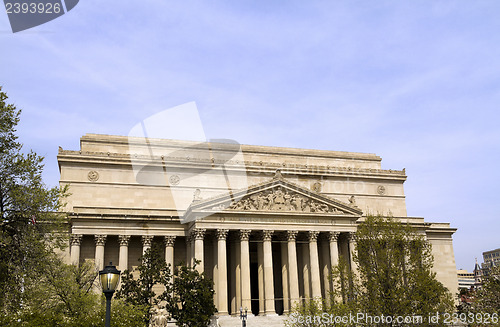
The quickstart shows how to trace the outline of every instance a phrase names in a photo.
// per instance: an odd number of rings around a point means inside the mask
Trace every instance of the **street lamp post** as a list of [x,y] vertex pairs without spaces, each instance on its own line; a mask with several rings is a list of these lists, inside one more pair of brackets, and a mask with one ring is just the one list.
[[245,308],[244,314],[243,311],[242,307],[240,307],[240,318],[242,321],[242,327],[246,327],[247,313],[247,308]]
[[105,326],[110,327],[111,307],[111,299],[114,293],[119,282],[120,276],[120,271],[115,268],[110,261],[110,265],[106,266],[103,270],[99,271],[99,275],[103,291],[105,295],[106,299],[106,311]]

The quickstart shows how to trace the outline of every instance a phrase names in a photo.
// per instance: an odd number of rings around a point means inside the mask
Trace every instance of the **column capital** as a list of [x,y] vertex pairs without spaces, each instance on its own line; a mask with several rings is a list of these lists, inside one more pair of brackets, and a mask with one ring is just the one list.
[[176,239],[176,236],[174,235],[167,235],[169,236],[164,236],[164,242],[166,247],[173,247]]
[[96,246],[104,246],[106,242],[107,235],[94,235]]
[[291,230],[287,231],[287,238],[289,242],[292,242],[296,240],[296,237],[298,233],[298,231],[289,231]]
[[203,240],[205,235],[206,229],[196,228],[191,231],[191,240]]
[[266,241],[271,241],[272,237],[272,236],[274,233],[274,231],[272,230],[264,230],[262,231],[263,235],[263,240]]
[[226,240],[228,234],[228,230],[226,229],[217,229],[216,231],[216,235],[218,240]]
[[356,232],[348,232],[347,234],[347,238],[349,242],[356,242],[357,240]]
[[308,236],[309,241],[312,242],[317,242],[317,240],[319,233],[318,231],[309,231]]
[[151,246],[152,241],[154,237],[153,235],[144,235],[140,238],[142,238],[142,242],[143,246],[147,246],[147,247]]
[[239,232],[239,236],[241,241],[248,241],[250,236],[251,230],[240,230]]
[[119,235],[118,238],[119,238],[119,242],[120,246],[128,246],[129,244],[130,239],[130,235]]
[[73,245],[80,245],[83,235],[79,234],[72,234],[70,237],[70,244]]
[[340,235],[340,233],[338,232],[330,232],[326,235],[328,235],[328,238],[330,242],[334,242],[338,241],[338,239]]

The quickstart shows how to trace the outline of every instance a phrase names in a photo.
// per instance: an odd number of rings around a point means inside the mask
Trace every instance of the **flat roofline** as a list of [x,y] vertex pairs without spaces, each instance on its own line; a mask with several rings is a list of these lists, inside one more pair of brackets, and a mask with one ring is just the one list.
[[492,253],[497,252],[499,252],[500,250],[500,248],[498,248],[494,250],[491,250],[483,252],[483,255]]
[[[358,160],[364,160],[380,162],[383,159],[374,153],[365,153],[327,150],[309,149],[252,145],[241,144],[241,148],[244,153],[281,154],[300,156]],[[135,143],[142,146],[143,137],[133,137],[113,135],[88,133],[80,138],[80,148],[84,142],[100,143],[131,144]],[[147,138],[152,146],[157,147],[167,146],[182,147],[189,146],[194,148],[201,142],[193,141],[151,138]],[[225,143],[211,142],[209,143],[216,148],[220,144],[220,150],[224,149]]]

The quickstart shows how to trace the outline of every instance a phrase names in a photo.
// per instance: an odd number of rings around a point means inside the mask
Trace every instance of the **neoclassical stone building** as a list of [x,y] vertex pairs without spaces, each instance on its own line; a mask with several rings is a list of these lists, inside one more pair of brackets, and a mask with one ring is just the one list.
[[[328,275],[332,265],[336,265],[340,256],[350,260],[355,240],[352,236],[358,223],[368,214],[390,215],[411,223],[432,244],[437,278],[454,293],[458,286],[451,235],[457,230],[445,223],[429,223],[421,217],[407,217],[403,185],[406,178],[405,170],[381,170],[381,158],[372,154],[242,145],[233,142],[207,143],[88,134],[81,138],[81,149],[74,151],[60,149],[58,156],[62,185],[71,185],[67,207],[71,220],[71,245],[67,253],[68,261],[77,264],[86,260],[93,260],[98,268],[111,261],[123,270],[137,266],[140,255],[155,241],[162,244],[166,261],[173,265],[200,259],[199,268],[214,280],[216,295],[214,299],[220,315],[233,314],[246,307],[254,314],[286,314],[293,303],[302,298],[324,297],[331,288]],[[351,260],[351,270],[356,268]]]

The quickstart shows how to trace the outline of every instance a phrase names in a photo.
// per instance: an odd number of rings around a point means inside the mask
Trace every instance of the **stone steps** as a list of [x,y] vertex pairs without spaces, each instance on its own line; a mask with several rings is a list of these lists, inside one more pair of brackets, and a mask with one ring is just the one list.
[[[283,327],[287,316],[269,315],[267,316],[249,316],[247,320],[247,327],[263,327],[261,326],[270,327]],[[242,327],[242,322],[239,317],[226,316],[222,316],[218,318],[218,325],[221,327]]]

